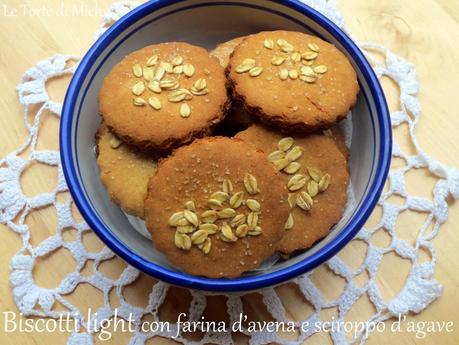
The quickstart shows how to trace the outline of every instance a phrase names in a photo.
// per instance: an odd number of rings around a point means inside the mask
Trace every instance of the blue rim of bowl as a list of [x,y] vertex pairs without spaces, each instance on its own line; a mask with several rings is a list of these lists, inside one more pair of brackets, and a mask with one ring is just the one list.
[[374,100],[380,128],[381,138],[377,162],[378,166],[370,191],[361,205],[348,224],[339,232],[335,238],[310,256],[292,265],[270,273],[233,279],[213,279],[189,275],[185,273],[173,271],[147,260],[135,253],[120,241],[103,223],[94,213],[80,186],[73,162],[72,149],[72,119],[79,91],[92,64],[118,34],[135,22],[154,11],[181,1],[173,0],[158,0],[143,4],[128,13],[110,27],[93,45],[81,60],[68,88],[64,101],[61,118],[60,131],[60,152],[63,171],[71,194],[77,207],[88,224],[109,248],[127,262],[138,269],[156,278],[172,284],[189,288],[224,292],[254,290],[278,284],[298,276],[316,267],[338,253],[358,232],[370,215],[376,204],[382,191],[389,171],[392,147],[392,138],[389,112],[382,88],[373,70],[361,51],[351,39],[338,27],[326,17],[303,3],[296,0],[268,0],[288,7],[308,17],[328,31],[346,50],[350,54],[364,76]]

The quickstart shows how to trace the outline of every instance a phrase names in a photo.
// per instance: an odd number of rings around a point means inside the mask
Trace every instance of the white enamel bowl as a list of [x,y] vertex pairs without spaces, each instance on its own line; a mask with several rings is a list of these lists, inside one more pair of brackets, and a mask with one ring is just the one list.
[[[255,289],[277,284],[297,276],[317,266],[334,255],[353,238],[373,210],[383,187],[389,168],[391,149],[391,129],[386,102],[378,80],[361,52],[348,36],[322,15],[298,1],[272,1],[268,0],[240,1],[204,1],[192,0],[180,1],[160,0],[144,4],[127,14],[112,26],[91,48],[81,61],[68,89],[63,108],[60,137],[62,165],[71,194],[84,218],[105,244],[130,264],[150,275],[176,285],[213,291],[238,291]],[[357,105],[353,108],[350,163],[352,192],[356,202],[328,236],[309,250],[288,260],[276,263],[263,271],[258,270],[236,279],[209,279],[188,275],[169,265],[152,247],[151,241],[136,232],[120,209],[111,202],[99,178],[93,149],[95,132],[100,122],[97,97],[103,79],[114,65],[130,52],[151,44],[167,41],[184,41],[211,49],[217,44],[235,37],[266,30],[293,30],[312,33],[332,43],[347,55],[357,72],[361,90]]]

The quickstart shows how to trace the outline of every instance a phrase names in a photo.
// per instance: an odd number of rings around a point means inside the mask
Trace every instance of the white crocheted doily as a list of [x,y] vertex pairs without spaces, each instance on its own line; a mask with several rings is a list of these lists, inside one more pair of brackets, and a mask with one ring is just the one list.
[[[148,316],[160,321],[158,310],[166,302],[169,285],[159,281],[153,286],[146,305],[139,307],[127,302],[123,293],[126,287],[139,279],[141,273],[129,265],[116,280],[107,277],[99,269],[100,264],[115,256],[107,247],[96,253],[87,251],[82,240],[83,234],[91,231],[85,223],[76,221],[71,212],[72,201],[58,202],[56,195],[67,190],[58,151],[37,150],[37,140],[43,114],[49,112],[59,117],[62,105],[50,99],[45,86],[50,79],[72,74],[79,57],[57,55],[38,63],[26,72],[17,88],[20,103],[24,106],[24,122],[30,134],[23,145],[0,160],[0,222],[22,237],[22,248],[10,260],[10,283],[17,307],[24,315],[57,318],[64,312],[53,310],[56,301],[69,310],[79,326],[79,333],[69,334],[68,345],[88,345],[94,343],[94,328],[87,325],[86,310],[81,310],[67,299],[80,283],[88,283],[103,293],[103,306],[97,310],[97,321],[113,316],[114,310],[108,294],[114,291],[119,300],[118,317],[133,315],[137,329],[128,344],[141,345],[154,336],[173,337],[177,331],[144,333],[139,331],[139,323]],[[384,212],[376,225],[362,229],[354,240],[366,244],[366,256],[359,268],[352,270],[338,255],[324,264],[328,271],[345,281],[343,292],[335,299],[326,302],[325,288],[320,288],[311,278],[312,272],[291,281],[315,310],[305,320],[289,320],[278,289],[270,288],[258,291],[271,318],[278,321],[294,321],[298,330],[296,339],[286,339],[265,331],[253,333],[244,328],[243,333],[250,338],[250,344],[264,344],[272,342],[280,344],[299,344],[316,331],[312,326],[320,317],[320,312],[328,308],[335,308],[338,312],[337,321],[349,320],[349,312],[357,300],[366,294],[376,310],[368,321],[384,321],[400,314],[419,313],[441,294],[443,288],[434,278],[436,258],[432,240],[448,217],[448,206],[446,199],[450,193],[454,198],[459,198],[459,172],[445,166],[426,154],[419,145],[414,131],[420,118],[420,107],[417,97],[418,83],[414,66],[382,46],[369,43],[361,43],[360,47],[365,51],[379,77],[388,77],[399,85],[401,109],[390,113],[394,129],[405,123],[409,129],[409,139],[417,151],[411,156],[402,151],[394,138],[393,156],[402,159],[406,164],[401,168],[391,169],[389,176],[389,188],[378,202]],[[77,264],[75,270],[64,278],[56,288],[48,289],[37,285],[32,274],[38,258],[50,255],[62,247],[71,253]],[[383,299],[376,278],[383,256],[391,252],[410,262],[411,267],[401,291],[388,302]],[[27,168],[38,162],[57,168],[57,183],[53,192],[27,197],[21,187],[21,176]],[[54,234],[35,246],[30,242],[31,231],[25,221],[27,216],[46,206],[56,208],[58,220]],[[433,173],[437,180],[430,199],[410,195],[405,188],[405,174],[412,169],[426,169]],[[419,212],[426,215],[426,220],[418,230],[413,244],[401,239],[396,232],[396,223],[399,215],[406,212]],[[307,0],[308,4],[327,16],[343,29],[344,20],[333,1]],[[190,291],[192,298],[188,313],[189,321],[199,321],[206,306],[206,296],[200,291]],[[96,37],[134,6],[128,3],[117,3],[110,8]],[[227,296],[227,312],[231,322],[236,321],[244,310],[243,295],[232,294]],[[351,342],[364,342],[369,335],[365,330],[350,341],[343,329],[329,331],[334,344],[347,344]],[[195,344],[228,344],[232,342],[232,333],[207,333]],[[382,228],[391,236],[390,244],[383,248],[374,245],[370,238]],[[63,229],[77,229],[76,239],[69,242],[63,240]],[[88,260],[93,260],[93,274],[88,276],[80,273]],[[368,274],[368,279],[361,287],[353,279],[363,273]],[[418,260],[421,249],[431,255],[427,262]],[[404,204],[390,202],[389,198],[396,195],[404,199]],[[371,58],[374,51],[386,58],[382,61]],[[32,122],[27,119],[31,109],[37,109]],[[185,335],[180,332],[176,341],[187,342]]]

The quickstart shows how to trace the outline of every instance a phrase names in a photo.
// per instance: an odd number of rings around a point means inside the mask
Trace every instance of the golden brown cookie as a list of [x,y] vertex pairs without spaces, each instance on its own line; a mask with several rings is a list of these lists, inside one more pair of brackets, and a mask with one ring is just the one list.
[[219,44],[215,49],[210,52],[210,55],[215,57],[219,59],[220,64],[225,68],[226,68],[229,62],[230,57],[234,50],[247,36],[242,36],[244,37],[238,37],[223,43]]
[[348,168],[346,159],[340,151],[336,142],[331,138],[324,135],[312,134],[305,137],[286,137],[278,132],[256,124],[236,136],[260,149],[261,149],[276,168],[281,171],[284,183],[289,187],[289,202],[292,208],[291,215],[285,225],[286,233],[278,246],[278,250],[283,253],[291,253],[299,249],[306,249],[328,234],[331,227],[338,222],[341,217],[344,206],[347,200],[347,189],[349,178]]
[[258,116],[261,120],[278,127],[284,131],[304,132],[330,127],[346,116],[349,110],[355,103],[359,89],[356,74],[346,57],[335,47],[317,37],[298,32],[282,31],[260,32],[248,37],[235,48],[227,68],[227,73],[234,97],[242,103],[252,113]]
[[151,233],[155,247],[165,254],[170,262],[190,274],[216,278],[221,277],[234,277],[259,266],[261,262],[273,254],[279,241],[285,232],[283,226],[289,213],[286,186],[281,176],[267,160],[264,154],[249,144],[237,139],[222,137],[211,137],[197,140],[188,146],[184,146],[178,149],[168,158],[160,162],[157,173],[149,181],[147,197],[145,203],[145,215],[147,227]]
[[126,212],[132,215],[143,218],[144,212],[144,200],[147,190],[148,178],[156,173],[156,162],[152,157],[141,153],[121,141],[109,131],[107,127],[102,123],[97,132],[96,137],[96,142],[97,162],[100,172],[100,178],[112,200],[122,208]]
[[323,134],[334,139],[337,144],[340,151],[346,159],[347,161],[349,158],[350,153],[348,147],[346,144],[345,137],[344,133],[338,125],[337,125],[335,126],[334,126],[329,129],[323,131]]
[[216,58],[210,56],[205,49],[185,43],[173,42],[148,46],[128,55],[114,67],[104,80],[99,96],[100,112],[107,126],[124,141],[144,150],[166,151],[192,141],[194,138],[208,134],[213,126],[220,122],[226,112],[229,102],[226,88],[224,71]]

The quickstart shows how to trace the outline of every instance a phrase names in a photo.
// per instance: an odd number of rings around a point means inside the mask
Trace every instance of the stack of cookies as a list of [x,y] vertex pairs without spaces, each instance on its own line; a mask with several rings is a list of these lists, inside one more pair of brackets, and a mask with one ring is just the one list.
[[316,37],[297,32],[274,31],[259,33],[225,42],[209,53],[205,49],[185,43],[172,42],[148,46],[127,56],[112,69],[103,82],[99,98],[102,122],[96,136],[97,156],[101,179],[113,201],[127,213],[144,219],[156,249],[162,252],[174,266],[190,274],[214,278],[235,277],[255,268],[276,252],[289,256],[306,249],[325,236],[341,217],[346,200],[349,180],[348,153],[342,132],[336,125],[355,103],[359,89],[355,72],[346,57],[332,45]]

